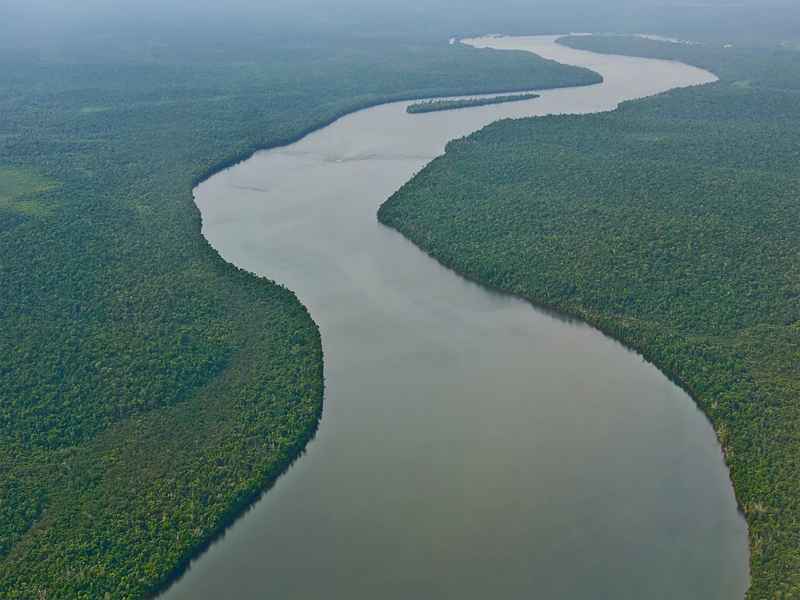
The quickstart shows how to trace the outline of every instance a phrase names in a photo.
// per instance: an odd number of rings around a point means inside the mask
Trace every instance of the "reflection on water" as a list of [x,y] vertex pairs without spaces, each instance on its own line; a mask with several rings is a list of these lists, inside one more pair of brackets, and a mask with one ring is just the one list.
[[203,216],[204,234],[228,262],[274,279],[295,291],[321,327],[325,356],[326,391],[323,421],[305,456],[163,595],[169,598],[222,597],[611,597],[618,598],[741,597],[748,584],[747,535],[712,427],[686,393],[636,353],[584,323],[480,286],[446,269],[374,218],[380,204],[452,140],[501,117],[608,110],[623,100],[713,80],[709,73],[677,63],[594,54],[555,45],[553,37],[473,39],[472,44],[531,50],[562,62],[588,66],[604,75],[604,84],[580,88],[542,91],[540,99],[410,116],[403,101],[354,113],[288,147],[263,152],[199,185],[194,194]]

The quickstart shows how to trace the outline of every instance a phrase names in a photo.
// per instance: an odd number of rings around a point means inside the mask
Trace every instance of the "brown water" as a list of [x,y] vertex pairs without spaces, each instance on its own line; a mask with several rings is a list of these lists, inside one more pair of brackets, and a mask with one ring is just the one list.
[[565,63],[588,66],[605,76],[603,85],[540,92],[540,99],[436,113],[406,115],[406,101],[356,112],[290,146],[263,152],[199,185],[194,192],[209,242],[231,263],[278,281],[296,292],[321,328],[325,357],[326,390],[323,420],[307,453],[164,594],[164,598],[234,597],[715,598],[742,597],[749,582],[746,523],[738,510],[719,444],[710,424],[688,395],[634,351],[583,323],[484,288],[447,270],[392,230],[378,224],[375,215],[380,204],[452,140],[501,117],[608,110],[623,100],[714,80],[714,75],[679,63],[594,54],[558,46],[553,37],[476,39],[473,44],[530,50]]

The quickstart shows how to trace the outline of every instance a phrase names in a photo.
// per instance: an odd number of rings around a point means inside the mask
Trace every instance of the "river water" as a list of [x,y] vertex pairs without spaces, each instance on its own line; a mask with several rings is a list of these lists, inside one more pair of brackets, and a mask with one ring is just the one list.
[[586,66],[603,74],[604,84],[543,92],[536,100],[409,116],[405,102],[383,105],[348,115],[292,145],[263,152],[210,178],[194,189],[206,237],[226,260],[294,289],[322,330],[326,381],[324,412],[317,437],[286,475],[200,557],[162,598],[236,597],[679,598],[741,598],[749,582],[746,523],[739,512],[718,441],[708,420],[686,393],[634,351],[584,323],[468,281],[445,268],[375,218],[379,205],[452,140],[500,118],[609,110],[624,100],[715,80],[710,73],[678,63],[589,53],[555,45],[555,37],[472,39],[472,45],[529,50],[564,63]]

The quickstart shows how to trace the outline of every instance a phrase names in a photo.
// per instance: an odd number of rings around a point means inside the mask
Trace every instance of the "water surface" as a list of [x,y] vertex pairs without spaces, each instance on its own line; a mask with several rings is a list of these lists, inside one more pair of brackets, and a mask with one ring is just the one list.
[[294,289],[322,330],[326,381],[324,413],[316,439],[292,469],[164,594],[165,598],[231,597],[678,598],[741,598],[748,584],[747,534],[712,426],[688,395],[638,354],[586,324],[477,285],[444,268],[392,230],[377,224],[375,213],[382,202],[444,148],[445,143],[503,117],[609,110],[623,100],[714,80],[710,73],[674,62],[595,54],[559,46],[549,37],[472,39],[473,45],[528,50],[565,63],[587,66],[603,74],[603,84],[579,88],[540,91],[540,99],[408,116],[405,101],[355,112],[287,147],[262,152],[198,185],[194,195],[203,215],[203,233],[226,260]]

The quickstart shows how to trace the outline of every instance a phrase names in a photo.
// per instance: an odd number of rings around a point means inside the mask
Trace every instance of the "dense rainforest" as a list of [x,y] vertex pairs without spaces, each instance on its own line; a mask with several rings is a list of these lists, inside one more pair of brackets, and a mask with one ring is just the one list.
[[48,21],[3,7],[0,167],[0,597],[140,597],[155,590],[298,455],[315,430],[322,411],[323,381],[321,340],[315,323],[291,291],[226,264],[203,238],[191,190],[205,176],[262,148],[288,143],[352,110],[389,100],[521,90],[595,82],[596,74],[520,53],[505,53],[447,44],[447,35],[390,36],[391,27],[358,34],[323,13],[282,22],[278,5],[246,6],[244,13],[197,14],[176,3],[158,12],[177,11],[172,20],[154,19],[136,2],[122,18],[103,13],[119,8],[96,4],[77,16],[57,3],[64,12]]
[[[410,104],[406,109],[406,113],[413,114],[431,112],[504,103],[511,102],[534,99],[540,96],[532,92],[527,94],[516,94],[483,98],[472,98],[457,100],[433,100]],[[601,79],[598,77],[598,84]]]
[[451,267],[485,283],[573,313],[629,341],[689,385],[716,427],[737,494],[749,524],[752,580],[748,598],[800,598],[800,227],[800,54],[795,47],[740,48],[735,45],[675,44],[624,37],[571,37],[560,41],[583,49],[679,60],[711,70],[721,78],[719,82],[625,103],[612,113],[505,120],[448,144],[446,154],[434,160],[379,208],[378,218]]

